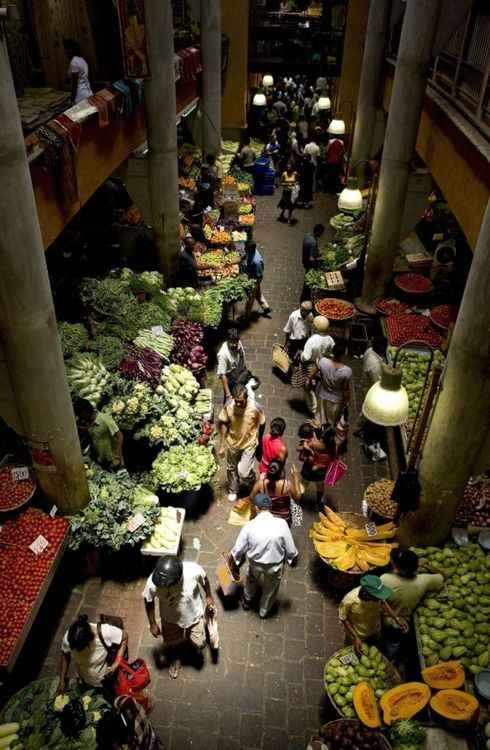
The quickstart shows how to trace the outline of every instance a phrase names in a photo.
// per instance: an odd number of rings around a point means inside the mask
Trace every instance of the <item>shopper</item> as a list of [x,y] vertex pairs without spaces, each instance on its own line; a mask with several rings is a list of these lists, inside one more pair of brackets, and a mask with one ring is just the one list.
[[229,555],[228,560],[232,572],[238,577],[240,567],[246,559],[249,565],[244,590],[242,605],[245,610],[250,609],[259,588],[262,589],[259,612],[260,618],[267,618],[276,600],[286,563],[293,565],[297,559],[298,553],[287,523],[282,519],[274,517],[271,512],[272,500],[266,494],[258,493],[254,501],[257,511],[257,516],[243,527],[232,550]]
[[194,253],[195,240],[190,235],[184,239],[179,256],[179,282],[181,286],[186,287],[198,288],[199,283],[197,262]]
[[[125,657],[128,645],[128,635],[126,631],[108,624],[100,624],[89,623],[87,615],[80,615],[67,631],[64,636],[61,647],[62,652],[58,690],[58,694],[65,694],[67,677],[72,657],[74,661],[78,675],[86,685],[97,688],[101,688],[105,680],[115,673],[118,667],[118,661]],[[116,646],[114,662],[111,664],[107,649]]]
[[292,467],[290,480],[286,478],[285,469],[285,462],[278,459],[273,459],[269,463],[266,473],[255,483],[250,494],[250,498],[253,502],[256,496],[261,493],[265,494],[272,500],[271,511],[273,516],[284,519],[291,527],[292,519],[292,510],[291,499],[298,503],[301,498],[302,492],[298,476],[294,466]]
[[303,301],[299,308],[295,310],[290,314],[287,322],[283,330],[285,334],[285,341],[284,345],[290,358],[294,358],[298,353],[302,351],[307,340],[310,335],[313,321],[313,308],[312,303],[308,301]]
[[341,339],[334,344],[331,359],[324,355],[318,361],[318,384],[316,393],[318,404],[318,417],[321,423],[327,423],[335,427],[340,416],[344,410],[349,406],[352,375],[352,369],[343,362],[347,348],[345,340]]
[[72,105],[76,104],[94,95],[89,81],[89,69],[88,64],[82,55],[81,48],[78,42],[72,39],[65,39],[63,42],[64,49],[69,61],[68,75],[71,86],[71,101]]
[[74,408],[78,429],[82,443],[88,440],[99,463],[110,468],[120,468],[124,467],[123,447],[124,437],[117,424],[111,416],[103,412],[97,412],[89,400],[79,398],[74,403]]
[[232,399],[231,393],[233,388],[241,374],[246,369],[245,354],[244,348],[240,340],[237,328],[231,328],[228,332],[226,341],[221,346],[217,354],[217,376],[221,379],[224,395],[224,401]]
[[[168,659],[170,677],[174,679],[178,677],[182,665],[177,650],[183,643],[189,643],[201,651],[206,645],[205,616],[215,614],[216,609],[209,582],[204,569],[195,563],[180,560],[171,554],[160,557],[153,572],[148,578],[143,594],[151,634],[156,638],[162,636]],[[160,626],[157,624],[155,612],[155,598],[159,603]]]
[[305,209],[311,209],[313,206],[313,189],[315,169],[311,156],[306,153],[301,160],[300,167],[300,176],[299,180],[300,184],[299,201],[298,205]]
[[317,268],[320,261],[320,255],[318,243],[325,231],[325,228],[323,224],[316,224],[313,229],[312,233],[308,233],[304,235],[302,251],[302,261],[305,271]]
[[305,422],[300,427],[298,431],[298,436],[300,440],[298,448],[300,460],[303,462],[301,473],[302,478],[306,481],[313,482],[323,482],[327,470],[331,463],[337,457],[337,450],[335,440],[335,431],[328,425],[320,425],[315,422]]
[[330,139],[327,144],[325,156],[326,178],[326,188],[327,192],[338,192],[341,188],[341,180],[343,172],[344,162],[344,144],[342,138],[336,137]]
[[262,291],[262,283],[264,272],[264,263],[263,258],[257,247],[256,243],[252,241],[248,241],[245,248],[246,252],[245,261],[245,271],[249,279],[254,281],[255,285],[247,300],[245,312],[247,318],[251,318],[250,317],[255,299],[259,304],[265,317],[270,317],[272,311]]
[[387,601],[392,592],[390,588],[384,584],[378,576],[367,574],[362,576],[359,586],[347,593],[342,600],[339,607],[339,619],[345,629],[347,640],[353,643],[356,651],[360,654],[363,641],[376,642],[379,638],[381,631],[381,617],[383,612],[394,618],[403,632],[407,631],[407,624],[397,617]]
[[276,173],[277,173],[279,169],[280,147],[275,133],[272,133],[269,141],[265,147],[264,154],[270,158],[272,162],[273,167]]
[[143,707],[129,695],[117,697],[112,708],[104,712],[96,725],[96,732],[97,750],[163,750],[163,746],[154,729]]
[[254,469],[255,453],[260,437],[260,431],[265,424],[265,415],[255,404],[249,401],[245,386],[237,385],[233,391],[233,399],[225,404],[218,417],[220,439],[218,453],[220,457],[227,456],[228,499],[231,503],[236,501],[241,484],[250,487],[254,479]]
[[241,168],[252,175],[253,171],[256,159],[256,155],[250,144],[251,140],[249,136],[245,136],[243,140],[243,145],[238,155],[238,160]]
[[[283,174],[281,180],[283,191],[278,206],[281,210],[278,221],[284,222],[289,221],[290,225],[294,223],[292,216],[295,208],[299,192],[298,180],[298,176],[291,163],[289,163],[287,169]],[[288,219],[285,218],[285,212],[288,212]]]
[[[313,320],[313,333],[308,339],[303,349],[301,357],[303,380],[302,384],[305,390],[305,401],[311,415],[315,416],[317,409],[317,401],[314,380],[312,379],[317,371],[317,366],[320,358],[326,356],[332,352],[335,343],[332,337],[327,333],[329,326],[329,322],[327,318],[323,316],[316,316]],[[295,385],[300,385],[298,381]]]
[[279,460],[285,463],[288,455],[288,451],[282,436],[285,432],[286,426],[285,420],[279,417],[272,419],[269,432],[264,434],[261,443],[261,458],[259,466],[259,473],[262,475],[267,472],[270,462],[274,460]]
[[316,172],[318,160],[321,152],[319,146],[317,142],[316,136],[313,136],[304,148],[304,154],[310,156],[314,167],[313,186],[313,190],[317,189],[315,183],[316,181]]

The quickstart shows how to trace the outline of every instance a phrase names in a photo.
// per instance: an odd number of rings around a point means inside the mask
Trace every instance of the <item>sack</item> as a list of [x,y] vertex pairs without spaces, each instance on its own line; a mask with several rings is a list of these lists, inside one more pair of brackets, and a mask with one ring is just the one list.
[[151,676],[145,661],[139,658],[130,664],[126,660],[121,660],[114,678],[113,687],[115,696],[129,695],[139,702],[138,697],[149,684],[151,680]]
[[[102,635],[102,625],[107,624],[119,628],[122,632],[124,629],[124,622],[119,616],[105,615],[101,614],[99,622],[97,625],[97,632],[99,639],[107,653],[106,659],[106,663],[109,667],[113,664],[117,656],[119,649],[119,645],[115,644],[107,645]],[[125,656],[127,657],[127,652]]]
[[346,472],[348,467],[341,459],[334,459],[327,470],[324,482],[325,486],[331,487],[336,485]]
[[284,348],[278,344],[274,344],[272,348],[272,357],[273,367],[275,367],[285,374],[287,375],[289,373],[291,366],[291,361],[288,354]]

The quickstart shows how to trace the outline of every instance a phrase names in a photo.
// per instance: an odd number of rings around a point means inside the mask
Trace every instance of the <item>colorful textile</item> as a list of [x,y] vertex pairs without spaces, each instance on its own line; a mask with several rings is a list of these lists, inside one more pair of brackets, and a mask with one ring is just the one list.
[[44,156],[53,173],[55,183],[65,211],[68,212],[79,199],[76,168],[76,152],[71,135],[66,126],[52,120],[46,126],[42,126],[38,131],[41,145],[44,149]]
[[181,77],[184,82],[194,81],[202,70],[200,51],[196,48],[191,47],[181,50],[177,53],[182,62]]
[[127,78],[150,78],[150,69],[145,24],[145,15],[144,0],[117,0],[120,33],[125,73]]

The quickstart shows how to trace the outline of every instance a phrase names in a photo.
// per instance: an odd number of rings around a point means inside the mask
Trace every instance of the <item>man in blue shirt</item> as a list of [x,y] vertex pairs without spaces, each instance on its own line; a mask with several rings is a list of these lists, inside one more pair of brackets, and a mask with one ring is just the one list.
[[262,292],[261,287],[264,271],[264,262],[261,254],[257,248],[256,242],[248,241],[245,248],[246,252],[245,261],[245,272],[250,279],[255,281],[255,285],[250,294],[246,304],[246,316],[250,317],[255,299],[262,309],[263,315],[270,317],[271,310]]

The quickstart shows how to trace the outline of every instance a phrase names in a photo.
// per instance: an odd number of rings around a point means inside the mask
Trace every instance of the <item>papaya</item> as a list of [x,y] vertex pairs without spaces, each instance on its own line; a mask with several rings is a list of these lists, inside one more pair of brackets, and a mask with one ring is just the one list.
[[432,698],[430,702],[430,706],[433,711],[444,718],[454,721],[468,721],[472,719],[479,707],[479,701],[472,695],[463,691],[452,689],[445,689],[436,693]]
[[381,698],[380,705],[383,711],[383,720],[388,725],[399,719],[409,719],[413,717],[423,709],[430,700],[431,692],[429,688],[425,683],[415,682],[409,682],[397,686],[385,692]]
[[331,559],[336,559],[344,555],[347,551],[348,547],[345,542],[321,542],[315,541],[315,547],[318,553],[323,557]]
[[459,688],[464,684],[465,678],[465,674],[461,662],[457,661],[441,662],[431,667],[428,667],[422,670],[422,678],[426,684],[435,689],[454,689]]
[[344,554],[339,557],[336,557],[333,562],[334,566],[340,570],[345,571],[349,570],[355,566],[356,562],[356,553],[354,547],[348,547]]
[[353,691],[353,701],[355,710],[361,722],[366,726],[372,728],[380,727],[381,723],[377,704],[374,692],[370,684],[366,681],[362,681],[356,685]]

